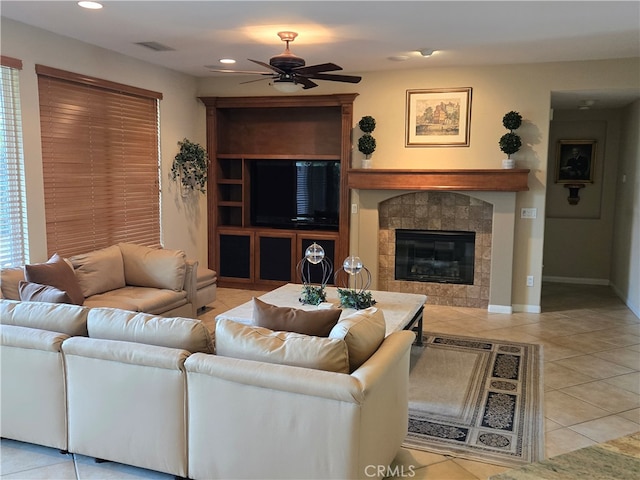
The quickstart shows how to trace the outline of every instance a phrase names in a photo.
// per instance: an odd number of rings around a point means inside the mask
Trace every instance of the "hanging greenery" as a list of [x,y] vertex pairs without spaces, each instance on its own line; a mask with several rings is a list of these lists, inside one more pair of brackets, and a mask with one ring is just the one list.
[[171,169],[171,179],[175,181],[179,180],[183,188],[204,193],[206,192],[206,187],[208,166],[209,162],[206,150],[200,145],[185,138],[177,144],[181,147],[175,157]]

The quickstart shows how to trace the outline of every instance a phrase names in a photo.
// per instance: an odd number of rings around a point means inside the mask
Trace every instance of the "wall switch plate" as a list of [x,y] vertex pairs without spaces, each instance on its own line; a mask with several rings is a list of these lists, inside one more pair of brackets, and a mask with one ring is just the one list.
[[537,208],[522,208],[521,211],[521,218],[526,219],[535,219],[537,216]]
[[353,214],[357,214],[358,212],[358,204],[354,203],[351,206],[351,213]]
[[527,276],[526,279],[526,285],[529,287],[533,287],[534,285],[534,276]]

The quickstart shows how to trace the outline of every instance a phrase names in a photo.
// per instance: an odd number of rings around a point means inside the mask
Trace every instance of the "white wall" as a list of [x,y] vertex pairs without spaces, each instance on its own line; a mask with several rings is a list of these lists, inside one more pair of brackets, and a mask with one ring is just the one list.
[[616,206],[614,228],[611,270],[611,282],[614,289],[636,315],[640,318],[640,141],[638,132],[640,132],[640,100],[624,109],[622,116],[620,138],[620,158],[618,168]]
[[196,94],[196,79],[167,69],[157,67],[137,60],[10,20],[1,18],[1,54],[23,60],[23,68],[20,74],[20,87],[23,118],[23,137],[25,161],[28,219],[31,262],[47,260],[45,219],[37,80],[35,65],[39,64],[163,93],[160,105],[162,240],[166,247],[183,249],[189,257],[206,263],[206,200],[204,195],[182,198],[175,183],[171,182],[168,177],[172,161],[179,148],[177,142],[185,137],[202,144],[206,144],[204,109]]
[[[552,280],[609,285],[616,189],[616,180],[620,147],[620,110],[593,110],[587,111],[573,110],[569,111],[554,111],[554,119],[551,124],[549,148],[549,164],[547,184],[546,220],[544,254],[544,277]],[[569,193],[562,183],[554,183],[557,168],[556,149],[558,140],[596,140],[593,170],[593,183],[587,183],[579,192],[580,200],[577,205],[570,205],[567,199]]]

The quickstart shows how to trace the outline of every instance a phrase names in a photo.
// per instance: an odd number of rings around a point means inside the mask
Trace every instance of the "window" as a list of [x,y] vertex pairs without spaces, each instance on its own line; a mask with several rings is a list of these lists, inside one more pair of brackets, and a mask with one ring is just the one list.
[[43,158],[43,171],[48,254],[57,253],[66,256],[87,252],[121,242],[128,242],[151,246],[160,246],[160,220],[158,102],[163,96],[158,93],[37,65]]
[[24,168],[24,161],[22,143],[22,131],[19,86],[19,71],[22,67],[22,62],[17,59],[1,56],[0,75],[0,267],[7,267],[25,264],[29,262],[28,249],[28,238]]

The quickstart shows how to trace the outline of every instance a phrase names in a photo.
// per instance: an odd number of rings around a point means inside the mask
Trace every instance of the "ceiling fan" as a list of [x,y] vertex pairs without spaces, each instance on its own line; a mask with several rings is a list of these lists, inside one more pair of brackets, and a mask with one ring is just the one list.
[[[244,74],[256,74],[270,77],[275,88],[281,91],[296,91],[301,84],[303,89],[309,89],[318,86],[313,80],[321,80],[354,83],[360,82],[361,76],[340,75],[324,73],[342,70],[340,66],[330,63],[306,66],[304,59],[290,52],[289,44],[299,35],[295,32],[283,31],[278,33],[279,38],[286,43],[285,52],[270,58],[269,63],[251,59],[248,60],[266,68],[270,72],[256,71],[240,71],[224,69],[216,69],[211,66],[205,67],[214,72]],[[244,83],[262,80],[258,79]]]

